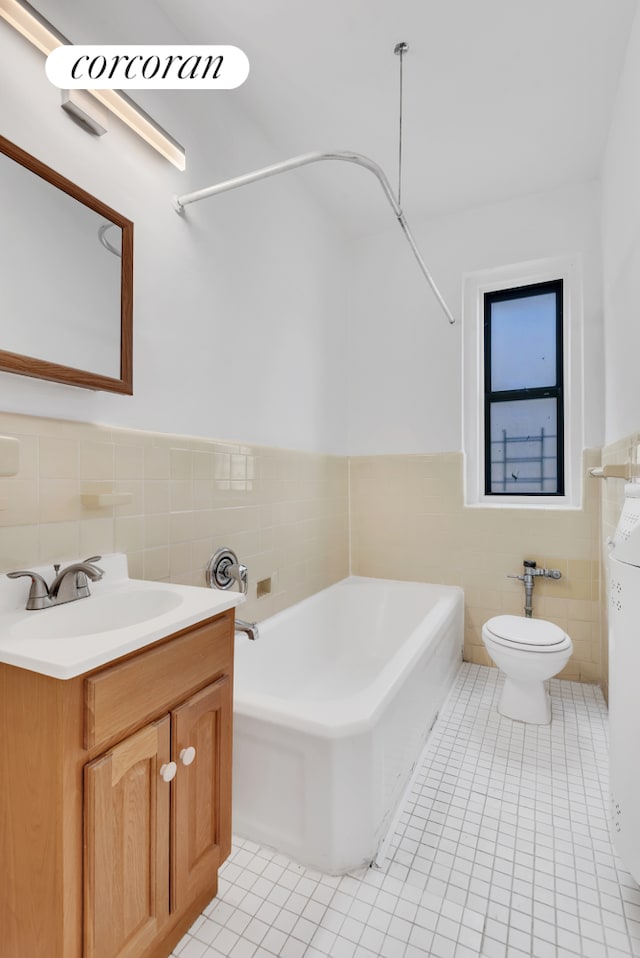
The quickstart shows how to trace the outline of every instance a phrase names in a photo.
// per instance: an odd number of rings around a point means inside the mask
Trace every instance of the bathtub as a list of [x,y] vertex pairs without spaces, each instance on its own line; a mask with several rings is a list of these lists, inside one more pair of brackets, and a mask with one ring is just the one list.
[[342,873],[371,862],[388,830],[419,755],[460,664],[463,639],[463,592],[455,587],[357,577],[350,577],[260,623],[260,639],[253,643],[240,634],[236,639],[234,706],[233,827],[238,835],[273,847],[305,865],[330,874]]

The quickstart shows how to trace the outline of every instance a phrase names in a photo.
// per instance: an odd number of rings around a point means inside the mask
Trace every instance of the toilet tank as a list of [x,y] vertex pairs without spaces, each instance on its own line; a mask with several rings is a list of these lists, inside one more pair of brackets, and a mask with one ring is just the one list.
[[610,826],[616,853],[636,881],[640,883],[640,761],[638,751],[640,736],[640,485],[626,486],[625,506],[612,544],[608,562],[609,690]]

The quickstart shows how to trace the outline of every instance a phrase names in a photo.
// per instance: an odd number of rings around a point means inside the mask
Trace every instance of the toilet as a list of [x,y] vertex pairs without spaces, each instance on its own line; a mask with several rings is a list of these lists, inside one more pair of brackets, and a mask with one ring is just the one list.
[[505,682],[497,710],[504,716],[515,720],[533,724],[548,724],[551,720],[551,708],[550,697],[543,683],[561,671],[568,662],[573,650],[571,639],[561,628],[545,620],[513,615],[501,615],[489,619],[482,628],[482,639],[489,654],[496,665],[505,675]]

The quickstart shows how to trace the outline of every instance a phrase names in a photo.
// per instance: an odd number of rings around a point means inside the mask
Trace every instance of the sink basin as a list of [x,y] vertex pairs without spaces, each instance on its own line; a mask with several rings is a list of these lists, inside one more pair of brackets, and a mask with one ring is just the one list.
[[[110,663],[188,628],[205,622],[239,604],[244,598],[238,593],[183,584],[129,578],[126,554],[116,553],[102,556],[99,566],[105,571],[101,580],[91,583],[91,596],[42,610],[25,610],[29,587],[23,578],[13,579],[0,574],[0,664],[7,664],[62,680],[70,679]],[[50,582],[53,571],[51,566],[44,565],[31,570]]]
[[62,639],[107,632],[124,628],[154,619],[179,607],[184,601],[182,595],[160,588],[111,591],[43,610],[31,612],[8,630],[12,636],[36,639]]

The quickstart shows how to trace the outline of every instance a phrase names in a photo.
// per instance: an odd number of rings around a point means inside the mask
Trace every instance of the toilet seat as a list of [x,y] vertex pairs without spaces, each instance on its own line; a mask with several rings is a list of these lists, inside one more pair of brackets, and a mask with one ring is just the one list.
[[538,620],[512,615],[495,616],[486,622],[484,628],[487,638],[497,645],[516,651],[523,651],[536,653],[555,652],[563,651],[571,646],[571,640],[561,628],[545,620]]

